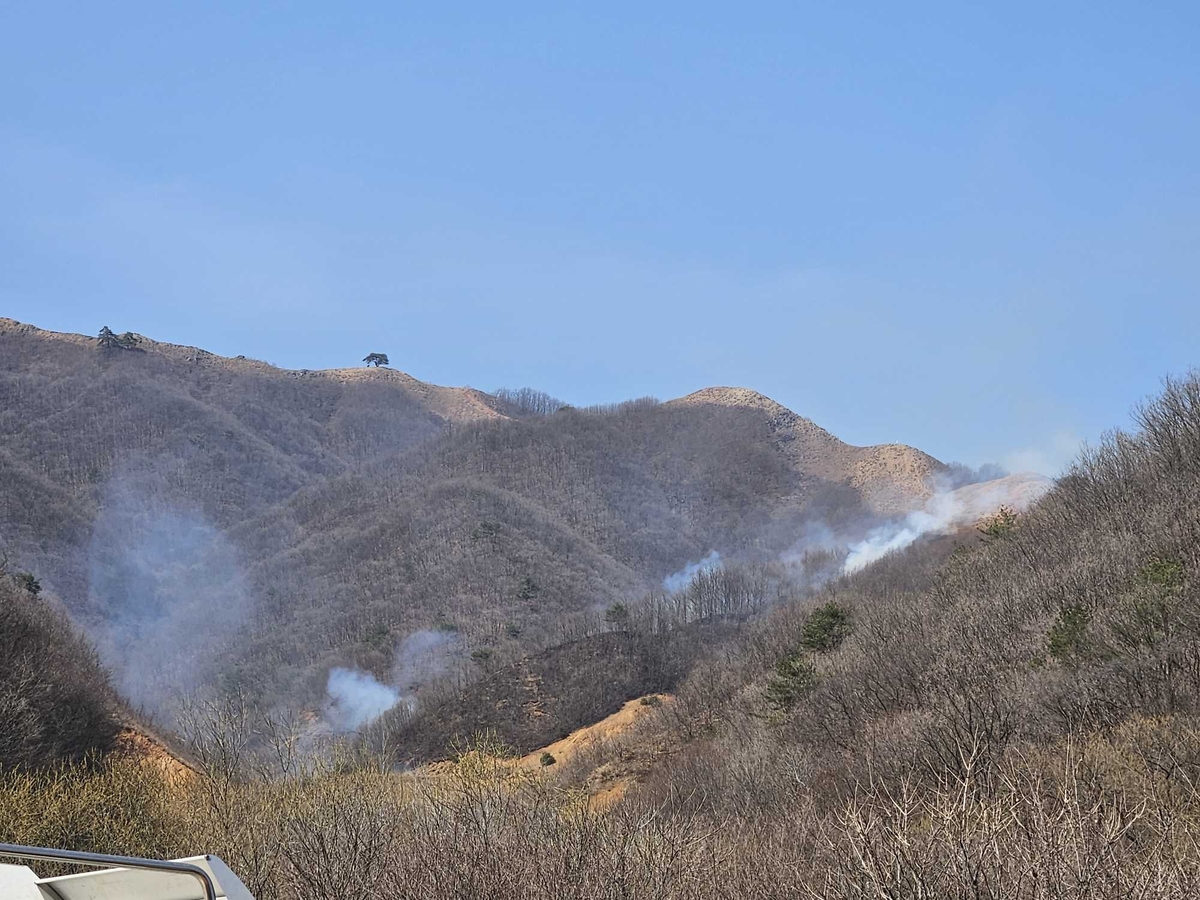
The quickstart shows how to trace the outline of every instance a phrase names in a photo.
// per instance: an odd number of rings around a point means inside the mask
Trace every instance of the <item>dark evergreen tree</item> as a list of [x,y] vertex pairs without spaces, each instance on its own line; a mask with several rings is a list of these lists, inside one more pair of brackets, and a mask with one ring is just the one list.
[[133,333],[128,331],[119,335],[113,332],[108,326],[103,326],[97,338],[99,347],[104,350],[137,350],[141,339]]
[[98,335],[98,344],[101,349],[108,350],[120,349],[121,346],[120,339],[108,326],[103,326]]

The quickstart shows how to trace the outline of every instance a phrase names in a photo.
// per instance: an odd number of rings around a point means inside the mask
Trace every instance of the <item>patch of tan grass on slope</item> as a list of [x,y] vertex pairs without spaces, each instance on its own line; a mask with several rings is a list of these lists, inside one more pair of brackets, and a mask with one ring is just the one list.
[[423,382],[399,370],[380,368],[369,368],[361,367],[322,370],[308,373],[312,376],[323,377],[345,383],[371,381],[392,383],[420,399],[427,408],[448,421],[457,422],[509,418],[490,406],[484,392],[468,387],[448,387]]
[[655,702],[648,698],[656,698],[658,705],[669,704],[674,699],[669,695],[655,694],[626,702],[620,710],[591,725],[580,728],[564,738],[532,752],[518,759],[516,764],[527,767],[540,767],[543,753],[549,753],[560,763],[570,762],[583,751],[601,742],[613,740],[626,734],[655,708]]
[[172,751],[161,741],[144,730],[130,726],[125,726],[118,735],[113,753],[118,758],[131,761],[151,771],[161,774],[166,781],[173,784],[189,783],[197,777],[198,772],[191,764]]
[[933,493],[929,477],[943,468],[942,463],[922,451],[904,444],[886,444],[854,449],[853,461],[848,468],[848,479],[876,512],[887,514],[906,512],[916,508]]
[[[555,774],[564,773],[565,780],[586,797],[587,805],[597,812],[609,809],[646,773],[659,753],[658,745],[641,747],[637,740],[631,745],[622,745],[622,739],[632,738],[637,728],[644,723],[654,711],[675,702],[670,694],[651,694],[626,702],[620,710],[591,725],[579,728],[564,738],[522,756],[508,759],[492,758],[484,759],[479,750],[469,750],[456,761],[442,761],[423,766],[414,773],[418,777],[441,779],[461,776],[464,767],[471,770],[489,769],[499,776],[501,769],[512,774],[503,776],[515,789],[540,773]],[[545,766],[542,759],[548,753],[554,760],[553,766]]]

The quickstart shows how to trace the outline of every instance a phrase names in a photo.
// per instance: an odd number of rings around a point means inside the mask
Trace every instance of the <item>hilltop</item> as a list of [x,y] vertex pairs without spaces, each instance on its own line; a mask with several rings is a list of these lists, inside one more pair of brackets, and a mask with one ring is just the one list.
[[863,447],[847,445],[819,426],[760,393],[745,388],[713,387],[695,392],[668,404],[682,406],[722,406],[756,410],[765,416],[776,444],[794,469],[830,482],[848,484],[858,491],[868,506],[878,513],[896,513],[909,511],[932,494],[931,476],[946,468],[940,461],[915,448],[901,444],[887,444]]

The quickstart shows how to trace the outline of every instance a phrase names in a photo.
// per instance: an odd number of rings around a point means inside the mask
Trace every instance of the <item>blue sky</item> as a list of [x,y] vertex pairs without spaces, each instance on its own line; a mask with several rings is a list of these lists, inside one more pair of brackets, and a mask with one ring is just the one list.
[[0,15],[0,314],[59,330],[94,332],[102,325],[299,369],[356,364],[370,350],[388,352],[395,366],[433,383],[540,387],[579,405],[651,394],[667,399],[713,383],[753,386],[854,443],[907,441],[946,459],[1054,468],[1081,439],[1093,440],[1170,374],[1200,362],[1200,12],[1195,4],[806,4],[428,4],[46,4],[7,4]]

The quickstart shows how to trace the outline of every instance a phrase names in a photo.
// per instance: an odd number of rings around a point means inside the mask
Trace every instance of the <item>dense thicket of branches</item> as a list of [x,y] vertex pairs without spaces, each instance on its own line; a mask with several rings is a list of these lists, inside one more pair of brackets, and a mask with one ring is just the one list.
[[736,633],[736,623],[714,617],[708,621],[656,633],[640,629],[600,632],[566,642],[492,670],[459,689],[433,693],[413,712],[401,707],[384,716],[364,737],[364,745],[383,750],[390,764],[404,766],[448,758],[479,734],[489,733],[518,754],[549,744],[618,710],[627,700],[674,689],[701,656]]
[[[814,602],[843,612],[836,621],[849,635],[829,646],[812,643],[813,612],[802,605],[777,609],[738,649],[700,666],[681,688],[677,714],[690,746],[651,791],[663,800],[698,789],[710,803],[766,809],[813,801],[836,802],[864,782],[927,787],[965,782],[987,796],[1004,790],[1006,766],[1022,754],[1123,729],[1152,743],[1194,734],[1200,714],[1200,381],[1195,376],[1168,384],[1162,396],[1138,412],[1139,433],[1115,434],[1085,456],[1033,511],[960,547],[925,545],[828,586]],[[1190,791],[1200,775],[1199,758],[1165,748],[1164,789]]]
[[566,406],[564,402],[543,391],[528,387],[513,389],[502,387],[495,391],[495,396],[520,411],[529,414],[542,416],[554,413]]
[[[321,666],[330,645],[352,649],[354,664],[384,674],[391,663],[391,648],[407,633],[444,622],[455,626],[464,654],[484,646],[497,661],[562,641],[563,627],[601,608],[659,589],[661,578],[718,545],[768,557],[789,546],[807,515],[863,515],[856,492],[800,477],[771,446],[768,425],[751,410],[635,406],[605,416],[570,410],[545,419],[464,426],[405,455],[301,493],[282,508],[236,531],[249,557],[259,559],[255,578],[272,590],[247,665],[263,667],[251,680],[264,685],[283,666]],[[366,638],[380,632],[390,637],[373,645]],[[280,523],[287,523],[286,543],[280,548]],[[674,452],[682,441],[688,453]]]
[[0,770],[38,768],[74,761],[78,762],[111,750],[117,733],[116,702],[93,650],[75,633],[64,614],[30,592],[28,582],[0,572]]

